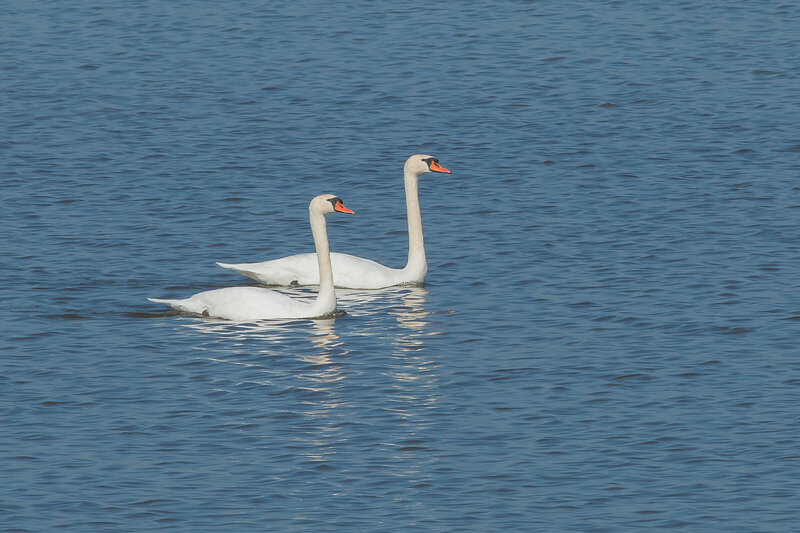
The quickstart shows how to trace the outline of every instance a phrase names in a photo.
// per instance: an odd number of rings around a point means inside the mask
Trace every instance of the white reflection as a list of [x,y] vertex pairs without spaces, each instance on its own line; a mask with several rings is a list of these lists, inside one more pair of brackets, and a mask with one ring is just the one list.
[[[381,338],[392,351],[392,355],[407,358],[406,363],[390,372],[396,380],[404,382],[415,381],[426,374],[430,360],[416,361],[417,356],[426,356],[426,340],[440,333],[432,325],[426,303],[429,291],[423,287],[404,286],[377,290],[336,289],[338,309],[359,320],[348,322],[347,335],[351,341],[340,339],[335,318],[312,320],[276,320],[242,323],[206,318],[194,318],[185,326],[226,341],[233,341],[229,347],[239,350],[239,354],[221,360],[252,366],[262,365],[247,356],[272,356],[290,353],[299,360],[310,365],[297,375],[318,385],[338,381],[345,378],[335,361],[345,356],[351,352],[347,344],[359,345],[357,336]],[[312,295],[314,288],[296,287],[285,289],[287,293],[291,292],[293,297]],[[397,327],[392,327],[386,323],[389,317],[394,318]]]
[[[252,323],[240,323],[196,317],[185,321],[190,329],[208,334],[209,342],[199,343],[207,358],[225,365],[246,365],[246,370],[230,369],[225,376],[239,376],[249,384],[256,382],[265,387],[255,392],[265,396],[267,404],[302,417],[302,427],[308,429],[296,433],[294,453],[309,465],[335,460],[337,446],[331,445],[351,437],[350,425],[352,410],[362,409],[365,402],[374,402],[397,428],[400,435],[424,434],[430,420],[427,416],[439,401],[441,391],[438,378],[439,361],[438,344],[429,341],[440,333],[442,311],[430,311],[429,291],[421,287],[395,287],[376,291],[336,289],[339,309],[348,313],[345,317],[314,320],[267,321]],[[388,440],[380,445],[402,447],[403,436],[396,441]],[[293,296],[309,294],[314,290],[293,288]],[[417,452],[398,448],[397,456],[406,456]]]
[[[344,376],[335,363],[334,357],[340,357],[347,352],[335,331],[335,318],[313,321],[314,331],[309,340],[316,349],[311,353],[297,353],[298,357],[305,362],[315,366],[306,373],[301,375],[307,379],[316,383],[329,383],[341,380]],[[337,405],[326,405],[326,409],[332,408]]]
[[407,292],[402,295],[402,305],[394,308],[391,312],[395,317],[400,328],[393,342],[394,346],[402,352],[417,352],[424,349],[426,337],[438,335],[438,331],[431,329],[428,317],[430,313],[425,307],[428,291],[420,287],[407,288]]
[[335,318],[328,319],[313,320],[314,330],[314,335],[310,340],[313,345],[324,350],[341,345],[341,342],[338,341],[339,338],[335,331]]
[[[208,334],[237,341],[236,346],[244,344],[261,347],[260,351],[273,352],[263,347],[282,341],[296,342],[299,333],[306,331],[311,345],[323,351],[342,346],[335,329],[337,317],[309,320],[274,320],[243,323],[198,317],[185,325],[190,328]],[[347,353],[346,349],[342,348],[338,353]],[[304,360],[308,357],[314,357],[301,355]],[[268,344],[262,344],[265,340]]]
[[429,313],[424,307],[428,293],[426,289],[419,287],[408,288],[406,293],[401,296],[403,305],[395,309],[392,314],[396,316],[399,326],[405,329],[413,330],[421,334],[428,323],[425,319]]
[[190,328],[201,332],[244,342],[251,342],[255,340],[272,341],[283,340],[290,332],[298,330],[301,322],[296,320],[276,320],[253,322],[236,322],[198,317],[185,325]]

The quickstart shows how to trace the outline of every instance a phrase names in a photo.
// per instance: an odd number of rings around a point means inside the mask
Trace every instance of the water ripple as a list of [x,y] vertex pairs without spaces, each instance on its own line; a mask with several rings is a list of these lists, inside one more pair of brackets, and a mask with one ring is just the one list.
[[[4,314],[0,451],[5,465],[0,511],[7,531],[328,530],[618,531],[622,530],[795,531],[798,338],[797,123],[795,62],[797,13],[790,4],[539,3],[367,5],[237,3],[169,6],[32,4],[12,1],[3,20],[6,43],[1,51],[4,124],[0,255]],[[331,247],[402,267],[407,247],[401,171],[406,156],[434,153],[454,174],[422,176],[419,184],[429,268],[426,286],[337,292],[342,315],[325,320],[233,323],[155,309],[145,298],[249,283],[215,266],[214,261],[253,261],[311,250],[307,200],[322,191],[341,195],[359,216],[328,223]],[[314,298],[314,288],[287,288],[294,297]]]

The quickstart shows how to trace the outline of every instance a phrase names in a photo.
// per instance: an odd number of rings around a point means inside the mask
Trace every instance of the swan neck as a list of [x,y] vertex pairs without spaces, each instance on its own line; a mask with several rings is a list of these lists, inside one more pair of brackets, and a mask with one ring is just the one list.
[[418,196],[418,174],[405,170],[404,173],[404,178],[407,212],[408,234],[409,241],[408,262],[405,270],[419,271],[418,275],[424,277],[427,266],[425,254],[423,232],[422,227],[420,206]]
[[314,310],[318,313],[314,316],[319,316],[333,312],[336,308],[336,303],[330,254],[325,218],[323,214],[311,211],[310,214],[310,223],[314,240],[320,278],[318,295],[314,305]]

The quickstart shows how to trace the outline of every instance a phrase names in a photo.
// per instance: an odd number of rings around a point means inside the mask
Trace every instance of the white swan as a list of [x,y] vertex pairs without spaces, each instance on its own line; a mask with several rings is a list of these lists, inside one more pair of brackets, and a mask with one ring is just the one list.
[[335,211],[350,214],[355,213],[344,206],[340,198],[333,195],[323,194],[314,198],[309,205],[309,217],[316,250],[317,268],[322,274],[317,298],[312,302],[299,301],[281,293],[259,287],[231,287],[202,292],[185,299],[178,300],[147,298],[153,302],[169,305],[177,310],[237,321],[249,321],[265,319],[283,319],[316,318],[332,314],[336,309],[336,303],[328,240],[324,215]]
[[[421,284],[425,279],[427,268],[418,195],[418,179],[421,174],[429,172],[450,173],[449,170],[439,165],[437,158],[427,155],[418,154],[409,157],[404,166],[404,179],[406,199],[409,246],[407,265],[401,269],[391,268],[371,260],[347,254],[332,253],[333,277],[335,287],[359,289],[376,289],[401,284]],[[239,264],[217,263],[221,267],[233,270],[267,285],[311,285],[319,283],[319,271],[315,254],[305,253],[257,263],[243,263]]]

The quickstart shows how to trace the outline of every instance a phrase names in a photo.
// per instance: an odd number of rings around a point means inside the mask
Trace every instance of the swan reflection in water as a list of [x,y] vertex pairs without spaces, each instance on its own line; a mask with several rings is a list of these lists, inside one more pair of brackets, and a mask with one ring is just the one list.
[[[262,377],[249,380],[265,385],[289,389],[298,387],[321,392],[320,384],[331,383],[344,379],[336,360],[348,355],[349,351],[336,332],[335,326],[336,318],[309,320],[276,320],[242,323],[204,318],[195,318],[186,326],[196,331],[209,335],[213,347],[204,346],[203,351],[211,351],[217,355],[205,358],[216,363],[243,365]],[[219,344],[225,344],[221,350]]]
[[[385,337],[387,331],[386,322],[380,315],[394,317],[399,330],[387,330],[394,336],[389,340],[392,346],[403,352],[411,352],[423,349],[426,337],[437,335],[438,331],[430,330],[428,316],[432,313],[424,309],[428,292],[424,287],[403,286],[379,290],[336,289],[339,317],[308,320],[269,320],[253,322],[235,322],[210,318],[196,318],[186,326],[199,331],[236,341],[235,346],[251,345],[255,342],[267,342],[259,345],[274,354],[276,344],[290,343],[299,349],[297,354],[301,359],[324,365],[328,357],[346,355],[349,351],[345,343],[341,341],[336,330],[336,320],[353,318],[358,320],[358,334],[363,335],[377,335]],[[293,287],[282,290],[294,298],[312,295],[314,288]],[[312,354],[307,354],[296,342],[300,333],[305,332],[311,346],[318,349]],[[348,328],[352,334],[353,328]]]
[[[348,314],[338,318],[296,321],[267,321],[243,324],[200,318],[193,319],[190,328],[207,334],[208,342],[202,344],[202,349],[215,354],[210,360],[217,364],[246,365],[240,370],[233,368],[215,371],[234,393],[263,395],[265,406],[275,410],[274,415],[300,421],[306,430],[295,435],[292,453],[311,468],[318,463],[333,460],[336,447],[331,444],[354,436],[353,416],[363,412],[370,416],[387,412],[395,429],[384,437],[386,446],[397,448],[408,435],[421,434],[430,423],[426,416],[440,401],[439,367],[441,362],[435,345],[426,342],[440,333],[436,327],[438,313],[426,310],[427,290],[420,287],[398,287],[379,291],[337,289],[338,307]],[[412,451],[395,451],[399,455],[416,453]]]

